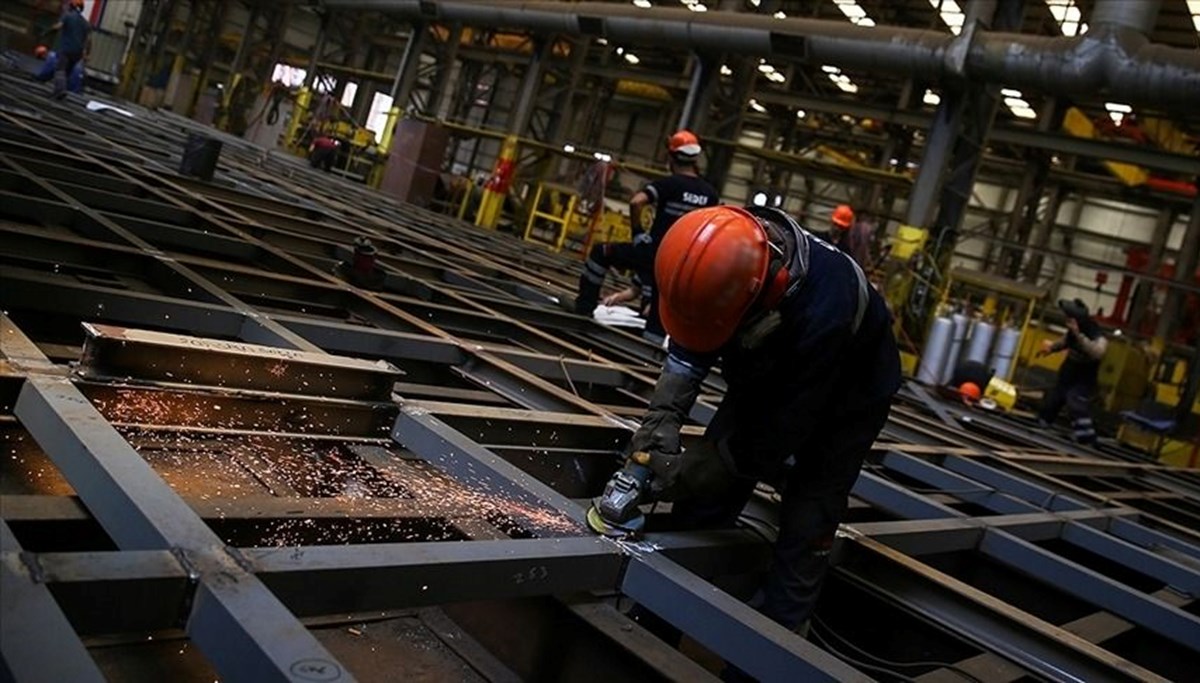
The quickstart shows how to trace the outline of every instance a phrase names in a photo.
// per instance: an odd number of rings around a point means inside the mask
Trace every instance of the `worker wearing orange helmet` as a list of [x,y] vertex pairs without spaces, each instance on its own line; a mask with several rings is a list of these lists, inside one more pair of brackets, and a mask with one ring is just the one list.
[[54,97],[61,98],[65,96],[70,76],[75,69],[84,59],[89,46],[89,35],[92,27],[83,16],[84,0],[71,0],[64,15],[51,29],[59,31],[58,63],[54,78]]
[[[643,304],[647,314],[646,333],[649,338],[661,340],[663,333],[654,294],[654,260],[659,243],[669,227],[681,216],[696,209],[716,205],[719,200],[717,190],[698,174],[698,160],[702,150],[697,136],[689,130],[680,130],[669,138],[667,147],[671,175],[648,183],[630,199],[632,243],[600,243],[591,250],[580,279],[575,305],[576,312],[590,317],[598,304],[602,285],[609,268],[633,270],[640,288]],[[653,204],[654,209],[653,221],[648,232],[644,230],[641,218],[644,210]],[[627,291],[621,295],[607,299],[606,304],[636,298],[637,291]]]
[[831,222],[833,226],[830,236],[831,241],[843,251],[849,255],[864,269],[870,271],[873,261],[871,251],[875,224],[871,221],[859,220],[854,211],[849,205],[842,204],[835,207],[831,217]]
[[[721,206],[688,213],[670,228],[659,247],[655,266],[662,323],[670,336],[669,353],[642,425],[631,440],[630,450],[651,472],[643,500],[673,500],[673,514],[688,528],[732,526],[759,481],[770,483],[781,493],[781,523],[771,570],[752,603],[763,613],[790,629],[804,630],[814,606],[838,525],[847,508],[847,499],[864,459],[888,417],[891,399],[900,386],[899,359],[887,307],[856,264],[842,252],[804,230],[792,217],[777,209]],[[704,377],[718,363],[728,391],[699,443],[682,451],[679,430],[691,410]]]

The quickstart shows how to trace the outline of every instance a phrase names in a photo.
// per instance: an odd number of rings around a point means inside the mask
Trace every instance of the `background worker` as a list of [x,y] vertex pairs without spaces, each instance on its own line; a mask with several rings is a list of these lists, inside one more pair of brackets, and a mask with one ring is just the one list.
[[1047,342],[1038,353],[1039,357],[1066,350],[1068,354],[1060,367],[1055,385],[1044,398],[1038,414],[1038,421],[1044,428],[1052,425],[1065,403],[1072,418],[1073,437],[1081,444],[1092,444],[1097,438],[1091,411],[1091,406],[1096,390],[1100,365],[1107,348],[1107,342],[1098,323],[1092,318],[1085,303],[1078,298],[1072,301],[1061,300],[1057,303],[1067,318],[1067,333],[1055,343]]
[[[576,313],[591,316],[599,302],[601,288],[608,270],[614,268],[632,270],[639,280],[644,308],[648,303],[646,331],[648,337],[662,339],[663,330],[657,311],[654,293],[654,262],[658,245],[669,227],[680,217],[695,209],[716,205],[719,201],[718,193],[709,182],[699,176],[697,163],[702,150],[697,137],[690,131],[680,130],[668,139],[669,165],[671,175],[648,183],[630,199],[632,243],[598,243],[590,252],[581,276],[575,306]],[[654,208],[653,222],[648,233],[643,228],[642,213],[651,204]]]
[[[45,45],[37,45],[34,51],[35,57],[43,61],[42,68],[32,77],[40,82],[47,82],[53,79],[58,69],[58,57],[56,52],[48,49]],[[70,73],[67,84],[67,91],[75,93],[83,93],[84,68],[81,60]]]
[[68,81],[73,70],[84,60],[89,44],[90,25],[82,14],[84,7],[84,0],[70,0],[68,7],[62,18],[51,29],[60,31],[57,55],[59,68],[55,72],[53,97],[58,98],[65,97]]
[[[767,579],[750,604],[789,629],[805,632],[826,570],[836,528],[847,510],[847,497],[864,460],[888,416],[892,396],[900,386],[899,358],[885,301],[868,285],[860,268],[843,253],[806,232],[790,216],[777,209],[718,207],[688,213],[668,231],[655,260],[661,318],[672,343],[643,423],[631,440],[630,453],[648,452],[642,463],[652,472],[643,500],[674,500],[673,515],[687,529],[732,526],[760,481],[772,484],[781,495],[780,526]],[[711,366],[719,362],[728,390],[699,444],[681,452],[679,431]]]
[[843,251],[852,257],[864,271],[869,271],[873,268],[872,245],[875,225],[872,221],[859,219],[849,205],[842,204],[836,207],[831,217],[833,227],[834,243]]

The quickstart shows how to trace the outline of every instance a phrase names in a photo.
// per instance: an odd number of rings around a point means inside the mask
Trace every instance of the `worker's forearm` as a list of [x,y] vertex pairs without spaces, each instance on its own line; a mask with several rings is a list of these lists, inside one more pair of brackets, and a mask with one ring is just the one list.
[[1107,346],[1107,340],[1102,336],[1096,339],[1090,339],[1080,333],[1077,337],[1078,342],[1086,355],[1095,360],[1101,360],[1105,354]]

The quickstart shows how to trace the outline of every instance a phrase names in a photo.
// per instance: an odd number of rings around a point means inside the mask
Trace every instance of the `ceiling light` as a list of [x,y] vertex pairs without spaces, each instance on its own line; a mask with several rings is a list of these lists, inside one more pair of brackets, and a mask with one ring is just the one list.
[[769,74],[775,72],[775,67],[770,64],[764,63],[759,65],[758,70],[765,74]]
[[1004,98],[1004,102],[1014,116],[1021,118],[1033,119],[1037,117],[1037,113],[1025,99],[1021,91],[1010,88],[1005,88],[1001,90],[1001,94]]
[[940,104],[940,95],[928,89],[924,92],[923,103],[933,106]]
[[777,19],[786,19],[787,15],[782,11],[776,11],[778,12],[774,13],[773,17]]
[[827,73],[834,74],[841,72],[838,67],[830,65],[823,65],[821,69]]
[[754,7],[759,7],[761,3],[761,0],[749,0],[750,4]]
[[650,8],[652,5],[650,0],[633,0],[634,5],[640,8]]
[[751,98],[748,103],[749,108],[759,113],[764,113],[767,111],[765,107],[758,102],[758,100]]
[[635,54],[631,53],[627,53],[623,56],[627,62],[634,65],[639,64],[640,60]]
[[802,119],[806,118],[807,114],[805,110],[797,110],[796,115],[797,119]]
[[1128,104],[1112,102],[1106,102],[1105,107],[1114,123],[1119,126],[1123,123],[1125,117],[1132,113],[1132,107]]
[[1054,19],[1059,25],[1060,29],[1065,36],[1081,35],[1087,31],[1087,24],[1082,22],[1082,14],[1077,4],[1077,0],[1045,0],[1046,4]]
[[929,0],[931,6],[939,12],[943,21],[955,35],[960,34],[965,20],[965,16],[962,11],[956,0]]
[[574,145],[568,143],[563,146],[563,151],[567,153],[573,153],[577,150]]
[[723,76],[731,76],[733,73],[731,69],[726,65],[723,64],[720,68],[720,74]]
[[1200,33],[1200,0],[1186,0],[1188,10],[1192,16],[1193,23],[1197,32]]
[[694,12],[706,12],[708,8],[702,3],[696,2],[696,3],[688,5],[689,9]]

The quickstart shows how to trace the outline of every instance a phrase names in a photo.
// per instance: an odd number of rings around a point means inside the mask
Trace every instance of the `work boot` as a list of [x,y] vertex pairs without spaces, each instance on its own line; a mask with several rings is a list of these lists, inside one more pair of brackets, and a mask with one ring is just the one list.
[[599,302],[601,290],[600,286],[590,281],[586,273],[580,279],[579,290],[575,300],[575,313],[591,318]]

